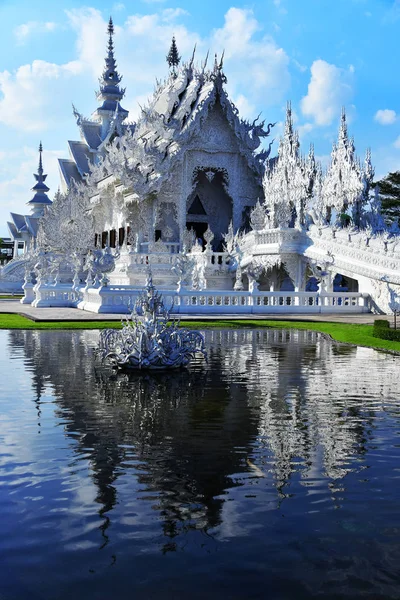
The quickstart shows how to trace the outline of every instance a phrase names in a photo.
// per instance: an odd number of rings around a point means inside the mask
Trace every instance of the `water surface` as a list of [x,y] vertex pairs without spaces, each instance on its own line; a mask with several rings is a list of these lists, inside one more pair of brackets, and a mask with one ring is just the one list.
[[370,350],[337,345],[313,332],[250,330],[206,331],[209,365],[197,361],[188,371],[150,375],[115,375],[95,365],[92,349],[97,343],[98,332],[0,331],[0,502],[0,599],[81,599],[258,598],[300,599],[313,598],[400,598],[400,412],[398,396],[400,358]]

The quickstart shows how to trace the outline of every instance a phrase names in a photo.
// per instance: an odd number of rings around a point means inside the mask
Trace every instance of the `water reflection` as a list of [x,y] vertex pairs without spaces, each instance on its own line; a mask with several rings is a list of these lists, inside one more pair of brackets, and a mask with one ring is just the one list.
[[[389,399],[397,379],[393,370],[391,357],[381,364],[385,375],[378,380],[365,382],[366,374],[357,369],[358,356],[372,351],[336,345],[313,332],[283,331],[206,331],[210,357],[209,365],[197,364],[189,371],[154,374],[116,374],[93,366],[93,349],[97,340],[97,333],[13,331],[9,333],[10,353],[22,348],[31,375],[40,432],[40,396],[46,382],[51,383],[57,403],[57,416],[74,439],[76,455],[89,456],[93,479],[98,490],[96,501],[101,505],[100,515],[109,514],[117,501],[116,480],[128,469],[133,452],[143,464],[139,467],[138,480],[145,491],[159,493],[155,507],[162,514],[164,534],[173,539],[178,533],[182,523],[187,527],[213,528],[221,522],[221,497],[227,488],[241,484],[234,474],[246,472],[259,476],[267,476],[272,467],[278,493],[284,496],[284,488],[294,471],[300,471],[304,481],[318,468],[332,481],[343,478],[366,451],[365,445],[374,427],[374,417],[382,408],[380,398]],[[366,406],[361,402],[367,395],[371,399]],[[109,520],[108,515],[103,525],[106,532]]]
[[[67,491],[73,488],[80,502],[70,505],[69,533],[63,536],[82,538],[79,519],[97,509],[97,535],[87,534],[86,542],[102,550],[111,546],[108,565],[113,565],[126,541],[140,545],[140,552],[155,550],[164,554],[186,549],[196,533],[197,553],[224,540],[254,535],[251,531],[273,526],[265,511],[298,511],[299,498],[303,503],[301,515],[341,507],[353,473],[361,481],[383,439],[393,448],[400,421],[400,414],[395,397],[400,359],[365,349],[338,345],[314,332],[267,330],[226,330],[205,332],[209,358],[208,365],[196,361],[190,370],[156,374],[116,374],[94,365],[93,349],[97,343],[97,332],[8,331],[8,352],[15,363],[22,360],[30,381],[35,413],[35,430],[43,444],[32,451],[32,460],[50,452],[51,443],[62,447],[60,439],[51,438],[62,429],[69,451],[61,448],[59,461],[64,471],[63,483]],[[84,470],[95,489],[92,502]],[[79,484],[70,483],[77,476]]]

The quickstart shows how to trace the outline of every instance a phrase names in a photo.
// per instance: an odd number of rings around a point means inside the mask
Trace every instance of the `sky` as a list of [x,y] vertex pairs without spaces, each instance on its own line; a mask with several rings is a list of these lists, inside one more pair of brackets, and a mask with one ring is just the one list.
[[276,153],[287,101],[291,101],[296,127],[300,131],[301,151],[306,154],[311,142],[324,166],[328,165],[332,144],[337,135],[341,106],[346,107],[350,134],[354,136],[357,153],[362,159],[370,146],[377,179],[400,168],[400,94],[399,61],[400,0],[255,0],[249,3],[231,0],[129,0],[118,2],[95,0],[83,4],[72,0],[0,0],[0,212],[0,236],[8,236],[7,222],[10,211],[28,214],[30,210],[24,205],[34,196],[31,191],[38,162],[38,145],[41,140],[44,148],[43,160],[51,199],[59,186],[57,158],[68,158],[67,140],[80,140],[72,109],[72,102],[83,115],[88,116],[97,108],[96,92],[106,52],[108,18],[112,15],[115,26],[115,52],[126,95],[121,103],[130,113],[129,120],[135,120],[154,89],[156,78],[162,80],[169,73],[165,58],[174,34],[183,60],[190,59],[195,43],[197,62],[203,61],[209,49],[211,56],[225,52],[224,69],[228,80],[227,91],[244,118],[254,120],[260,112],[267,122],[276,122],[272,155]]

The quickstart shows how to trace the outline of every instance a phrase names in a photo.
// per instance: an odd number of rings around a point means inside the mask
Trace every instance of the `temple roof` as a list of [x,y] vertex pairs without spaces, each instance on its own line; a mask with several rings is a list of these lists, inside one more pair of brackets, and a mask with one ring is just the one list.
[[[99,175],[103,176],[104,170],[118,178],[129,186],[133,185],[137,197],[143,197],[150,193],[158,191],[163,180],[167,179],[175,163],[183,160],[184,152],[197,137],[202,135],[202,128],[208,116],[215,107],[219,106],[232,133],[236,138],[238,151],[245,157],[249,166],[261,180],[264,164],[269,155],[269,150],[256,153],[261,143],[261,139],[268,136],[273,126],[272,122],[264,131],[264,122],[257,123],[258,119],[251,123],[240,118],[237,109],[228,97],[224,85],[227,81],[223,69],[223,60],[216,60],[212,69],[206,69],[206,62],[199,68],[194,67],[194,55],[191,60],[178,68],[174,68],[165,82],[159,82],[153,96],[144,108],[134,130],[110,145]],[[130,167],[131,183],[126,180],[126,164]]]
[[74,161],[76,165],[78,172],[82,176],[90,172],[90,168],[91,157],[88,145],[82,142],[72,141],[68,141],[69,149],[71,157]]
[[130,130],[132,126],[123,124],[129,113],[128,111],[121,107],[120,102],[125,94],[125,90],[119,86],[122,76],[118,73],[114,51],[113,37],[114,33],[114,27],[111,17],[108,26],[108,38],[107,53],[105,59],[105,65],[102,75],[99,80],[100,86],[97,96],[100,105],[94,112],[91,118],[85,118],[73,105],[73,113],[80,131],[81,142],[75,141],[68,141],[71,159],[59,159],[59,165],[64,191],[68,188],[73,178],[78,183],[89,173],[91,165],[95,164],[105,152],[105,148],[114,134],[121,135],[126,131]]
[[80,130],[82,141],[87,144],[90,149],[97,150],[102,142],[101,133],[101,123],[87,120],[83,120],[80,125]]
[[31,215],[23,215],[15,213],[10,213],[11,219],[12,217],[12,222],[7,222],[8,228],[13,239],[23,239],[29,237],[36,237],[38,229],[40,217]]
[[73,179],[77,183],[82,182],[82,178],[79,172],[76,164],[74,160],[70,159],[58,159],[60,171],[63,186],[63,190],[69,188]]

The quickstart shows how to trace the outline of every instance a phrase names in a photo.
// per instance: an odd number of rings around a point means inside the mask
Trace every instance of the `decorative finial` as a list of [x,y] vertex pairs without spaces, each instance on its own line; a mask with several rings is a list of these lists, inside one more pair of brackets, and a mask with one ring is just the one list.
[[346,143],[347,143],[348,137],[345,106],[342,106],[341,113],[341,117],[339,131],[339,139],[340,139]]
[[114,33],[114,27],[111,15],[110,17],[107,30],[109,34],[110,38]]
[[193,52],[190,62],[190,68],[194,67],[193,66],[195,56],[197,45],[196,43],[193,50]]
[[205,71],[208,61],[209,55],[209,51],[208,49],[204,63],[202,68],[203,72]]
[[42,142],[40,140],[39,147],[39,161],[38,172],[39,176],[43,176],[42,156],[43,149],[42,144]]
[[178,66],[180,62],[181,58],[178,52],[178,48],[177,48],[175,36],[173,36],[171,46],[168,54],[166,58],[168,64],[171,69],[172,67],[173,74],[175,78],[176,76],[176,69]]
[[289,101],[287,102],[286,111],[286,112],[285,134],[291,139],[293,136],[293,124],[292,111],[291,102]]
[[114,54],[113,56],[114,48],[113,43],[114,27],[111,15],[109,21],[108,25],[107,30],[109,36],[108,47],[108,58],[114,60]]
[[217,53],[215,53],[214,66],[214,72],[217,73],[218,69],[218,60]]

